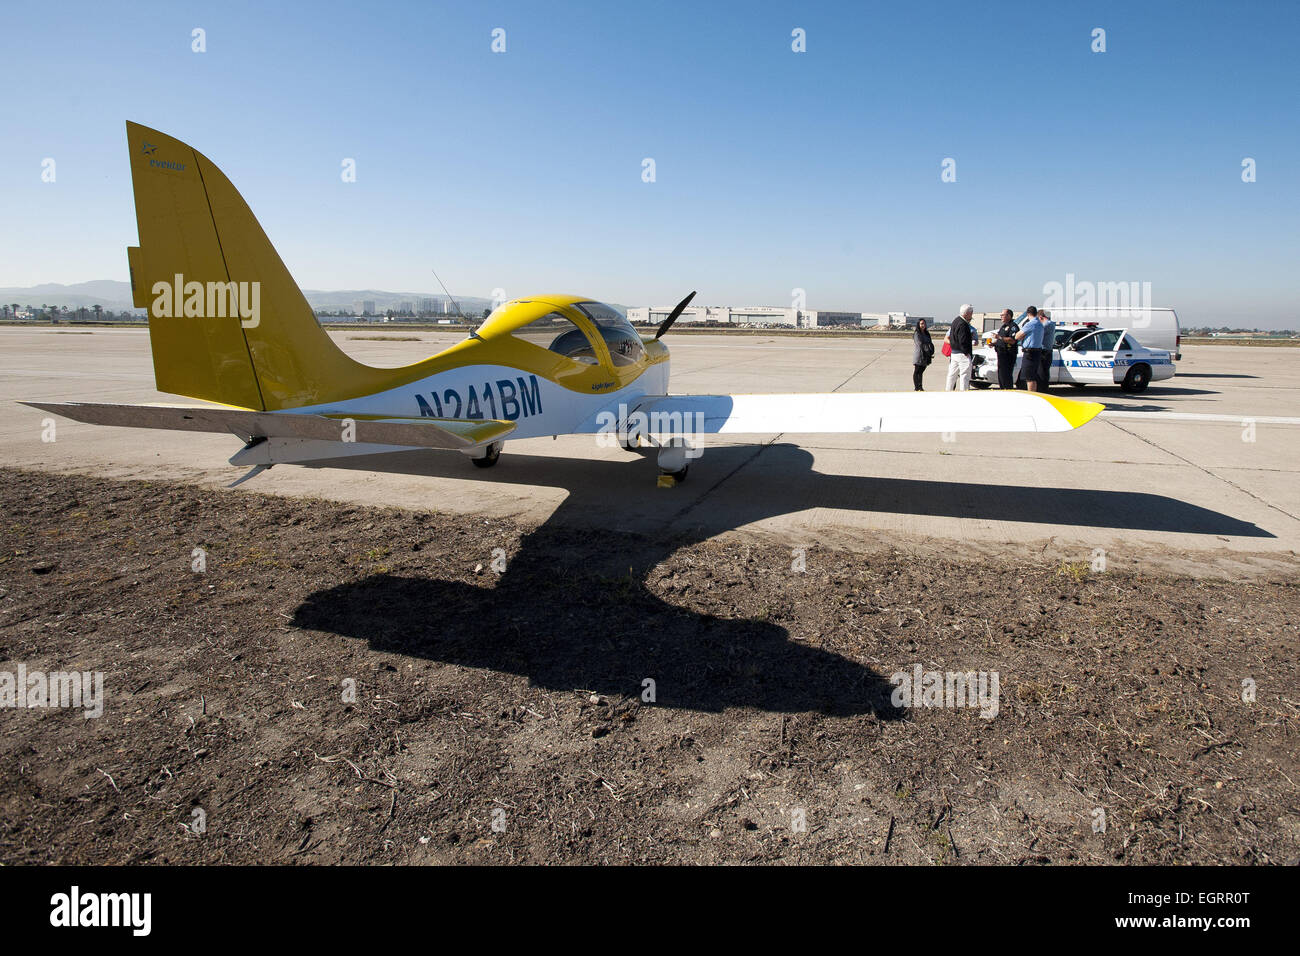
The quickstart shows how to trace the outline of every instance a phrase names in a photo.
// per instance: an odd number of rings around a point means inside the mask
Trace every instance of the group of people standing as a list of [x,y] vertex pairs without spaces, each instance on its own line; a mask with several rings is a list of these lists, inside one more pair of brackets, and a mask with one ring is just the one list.
[[[1012,389],[1023,383],[1031,391],[1048,391],[1056,327],[1048,313],[1031,305],[1020,317],[1013,319],[1012,309],[1005,309],[1001,314],[1002,323],[992,337],[998,364],[999,388]],[[944,351],[949,357],[945,390],[967,391],[970,385],[974,344],[977,333],[972,324],[973,306],[965,303],[944,337]],[[926,320],[920,318],[913,339],[913,382],[915,390],[923,391],[923,374],[933,360],[935,350]],[[1018,382],[1013,379],[1017,355],[1023,347],[1024,354]]]

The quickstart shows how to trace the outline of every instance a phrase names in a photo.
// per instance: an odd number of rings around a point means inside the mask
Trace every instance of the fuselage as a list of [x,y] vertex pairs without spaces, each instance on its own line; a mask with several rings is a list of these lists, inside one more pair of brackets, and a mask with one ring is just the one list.
[[595,417],[604,410],[635,406],[643,397],[666,395],[670,371],[669,350],[658,340],[641,337],[616,310],[587,298],[565,295],[514,300],[498,308],[467,339],[417,364],[396,371],[400,384],[375,392],[325,404],[285,410],[300,413],[325,412],[405,418],[437,418],[505,420],[517,423],[511,439],[596,431]]

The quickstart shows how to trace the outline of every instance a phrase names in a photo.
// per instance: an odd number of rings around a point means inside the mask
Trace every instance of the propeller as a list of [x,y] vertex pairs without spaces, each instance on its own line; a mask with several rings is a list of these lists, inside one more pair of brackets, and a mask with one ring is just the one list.
[[667,332],[696,295],[696,291],[693,291],[676,305],[668,316],[660,325],[654,337],[656,341]]

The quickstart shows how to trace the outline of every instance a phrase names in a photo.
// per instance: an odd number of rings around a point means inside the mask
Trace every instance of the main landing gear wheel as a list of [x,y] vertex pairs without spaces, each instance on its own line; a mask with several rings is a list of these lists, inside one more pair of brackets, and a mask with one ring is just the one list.
[[474,465],[479,468],[488,468],[493,466],[498,462],[503,446],[503,442],[493,442],[486,447],[485,454],[481,457],[476,457],[471,459]]
[[675,483],[680,483],[685,481],[689,470],[689,466],[683,466],[680,470],[672,472],[661,469],[661,474],[672,478]]
[[1121,385],[1123,391],[1131,393],[1139,393],[1145,390],[1149,384],[1151,376],[1150,368],[1146,365],[1139,364],[1130,368]]

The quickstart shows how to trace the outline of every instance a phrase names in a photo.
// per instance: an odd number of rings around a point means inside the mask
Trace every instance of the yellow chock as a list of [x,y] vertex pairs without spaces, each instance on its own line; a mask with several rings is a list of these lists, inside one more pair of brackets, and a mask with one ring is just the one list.
[[657,488],[671,488],[676,486],[677,482],[675,478],[669,474],[662,474],[658,476],[657,483]]

